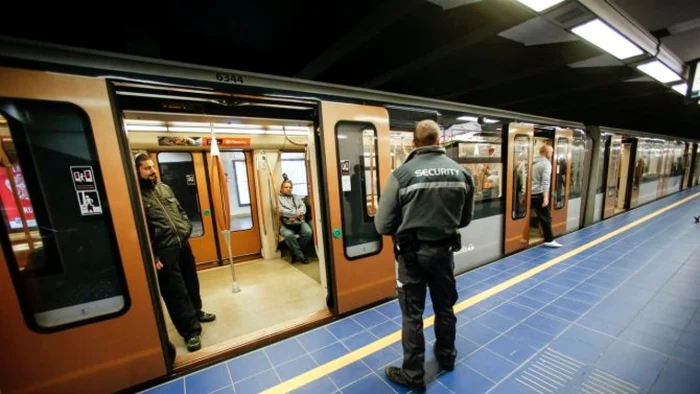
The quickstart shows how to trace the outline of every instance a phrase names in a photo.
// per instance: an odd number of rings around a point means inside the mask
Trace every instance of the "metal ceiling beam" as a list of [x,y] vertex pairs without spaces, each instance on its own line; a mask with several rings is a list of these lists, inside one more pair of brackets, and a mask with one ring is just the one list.
[[483,41],[496,35],[500,32],[509,27],[519,20],[522,14],[516,12],[517,17],[512,17],[508,18],[508,14],[513,14],[503,12],[500,2],[494,1],[492,7],[488,8],[488,23],[481,27],[474,30],[470,31],[464,36],[457,40],[449,42],[430,53],[422,54],[418,54],[414,61],[404,64],[360,85],[365,88],[375,88],[407,75],[411,73],[419,71],[429,65],[442,60],[451,55]]
[[418,6],[426,3],[426,0],[385,0],[378,5],[365,19],[355,25],[355,27],[334,43],[297,73],[294,77],[306,79],[314,79],[358,48],[377,34],[393,24],[411,12]]

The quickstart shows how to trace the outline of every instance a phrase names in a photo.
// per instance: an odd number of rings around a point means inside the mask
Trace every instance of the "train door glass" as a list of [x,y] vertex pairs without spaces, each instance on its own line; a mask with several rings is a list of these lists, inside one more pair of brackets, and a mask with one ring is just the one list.
[[[45,332],[67,328],[116,315],[128,307],[129,302],[124,275],[112,225],[112,217],[92,136],[90,121],[84,112],[70,103],[27,101],[0,101],[0,109],[5,117],[0,125],[6,125],[2,133],[2,161],[5,166],[2,199],[2,208],[5,218],[1,239],[13,281],[27,325],[36,331]],[[22,117],[18,118],[7,117],[7,113]]]
[[531,146],[530,137],[523,135],[517,135],[514,140],[514,146],[513,179],[513,192],[512,210],[511,214],[513,220],[524,218],[527,213],[527,195],[528,177],[529,171],[528,166],[531,154],[532,144]]
[[554,188],[552,196],[553,206],[554,209],[560,209],[564,208],[566,201],[567,166],[568,165],[569,141],[567,138],[557,138],[554,160],[555,164],[554,179]]
[[253,229],[253,217],[251,207],[251,194],[247,169],[246,157],[244,152],[221,152],[221,157],[227,178],[228,192],[229,196],[231,228],[232,231],[243,231]]
[[192,154],[188,152],[159,152],[157,156],[158,160],[160,174],[162,182],[166,184],[172,189],[180,204],[187,214],[188,217],[193,226],[191,238],[201,237],[204,233],[199,197],[198,193]]
[[615,214],[623,212],[627,209],[627,196],[631,191],[627,188],[630,171],[630,162],[632,150],[632,143],[624,143],[621,148],[620,155],[620,163],[617,178],[617,194],[615,199],[616,203],[615,208]]
[[696,144],[695,161],[694,178],[693,185],[696,186],[700,183],[700,145]]
[[572,142],[572,163],[570,185],[569,200],[581,197],[584,179],[585,145],[585,140],[582,138],[574,138]]
[[350,259],[377,253],[382,247],[382,237],[376,231],[374,224],[374,217],[378,203],[379,189],[377,170],[378,161],[377,154],[377,142],[376,131],[372,125],[359,123],[341,122],[336,126],[336,136],[338,143],[338,152],[341,165],[339,173],[342,190],[342,209],[345,255]]

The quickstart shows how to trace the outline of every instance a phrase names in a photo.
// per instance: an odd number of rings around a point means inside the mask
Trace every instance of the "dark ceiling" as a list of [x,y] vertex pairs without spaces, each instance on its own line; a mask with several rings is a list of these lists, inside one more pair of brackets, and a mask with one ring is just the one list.
[[[448,0],[262,1],[215,0],[202,2],[114,2],[88,5],[57,2],[41,5],[41,17],[35,11],[37,4],[30,2],[11,4],[0,26],[0,34],[88,48],[335,83],[499,108],[581,122],[700,139],[700,105],[650,79],[635,69],[616,61],[601,50],[549,23],[513,0]],[[681,16],[689,20],[700,17],[700,2],[689,1]],[[680,23],[677,17],[661,21],[648,17],[644,22],[656,30]],[[653,15],[671,1],[642,0],[657,10],[644,13],[634,1],[636,15]]]

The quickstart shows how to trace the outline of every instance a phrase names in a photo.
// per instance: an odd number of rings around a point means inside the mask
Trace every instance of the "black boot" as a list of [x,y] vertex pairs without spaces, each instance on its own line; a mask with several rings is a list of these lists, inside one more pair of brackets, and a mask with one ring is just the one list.
[[413,391],[420,393],[424,393],[426,389],[425,383],[423,382],[419,383],[411,382],[404,374],[402,369],[397,367],[390,366],[385,368],[385,373],[388,379],[394,383],[408,388]]

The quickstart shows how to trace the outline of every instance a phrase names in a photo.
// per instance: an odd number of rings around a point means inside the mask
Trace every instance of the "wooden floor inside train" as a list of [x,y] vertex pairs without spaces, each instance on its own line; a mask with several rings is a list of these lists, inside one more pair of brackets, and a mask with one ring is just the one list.
[[173,325],[164,303],[162,304],[170,340],[176,347],[177,353],[176,365],[185,359],[189,359],[188,355],[194,356],[210,347],[220,348],[222,344],[244,337],[248,340],[257,332],[326,311],[325,298],[326,293],[321,284],[318,259],[313,259],[306,265],[298,263],[292,264],[283,259],[259,260],[235,264],[237,279],[242,291],[236,293],[232,293],[232,279],[230,267],[226,266],[199,271],[200,290],[204,311],[216,314],[216,321],[202,324],[202,350],[191,353],[187,350],[184,341]]

